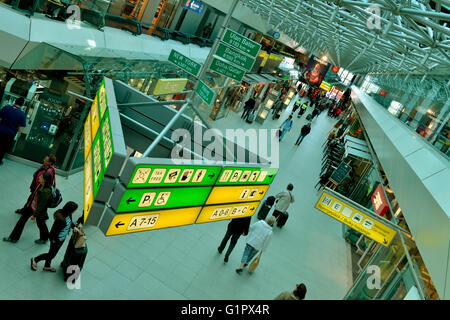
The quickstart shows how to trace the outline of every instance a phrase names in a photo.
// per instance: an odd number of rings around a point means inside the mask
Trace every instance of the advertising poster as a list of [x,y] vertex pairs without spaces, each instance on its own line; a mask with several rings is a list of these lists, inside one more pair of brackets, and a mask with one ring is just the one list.
[[311,87],[318,88],[322,82],[330,66],[330,63],[325,62],[313,55],[311,55],[306,66],[306,68],[303,74],[304,79]]

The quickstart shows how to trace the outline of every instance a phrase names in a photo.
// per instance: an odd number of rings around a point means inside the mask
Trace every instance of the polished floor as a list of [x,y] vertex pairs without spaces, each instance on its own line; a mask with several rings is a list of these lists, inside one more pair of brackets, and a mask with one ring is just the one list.
[[[33,242],[39,237],[35,221],[28,221],[21,239],[15,244],[0,242],[0,299],[213,299],[272,299],[282,291],[294,289],[296,283],[305,282],[308,291],[306,299],[342,299],[352,283],[350,248],[342,236],[342,224],[313,208],[317,198],[315,186],[320,171],[321,159],[321,146],[335,121],[322,114],[313,121],[312,130],[299,147],[293,146],[301,127],[305,122],[305,115],[300,119],[294,118],[294,126],[280,144],[280,171],[267,194],[275,194],[283,190],[289,182],[294,184],[294,195],[296,200],[289,209],[290,218],[283,229],[274,228],[274,234],[267,251],[263,254],[258,268],[252,275],[245,271],[239,275],[234,270],[239,266],[246,239],[241,237],[227,264],[223,263],[223,255],[218,255],[217,248],[226,230],[227,221],[179,227],[111,237],[106,237],[96,227],[86,226],[89,253],[81,277],[81,289],[69,290],[63,281],[59,264],[62,260],[67,243],[63,245],[52,265],[57,268],[57,274],[42,271],[42,261],[37,272],[30,271],[29,258],[48,251],[48,245],[38,245]],[[6,159],[0,169],[0,188],[1,214],[0,237],[8,236],[18,219],[14,210],[22,206],[28,194],[28,187],[34,168]],[[248,124],[240,119],[240,115],[230,111],[227,117],[211,123],[215,128],[277,128],[290,112],[294,100],[279,120],[266,120],[264,124]],[[78,173],[67,179],[57,176],[57,184],[66,200],[83,204],[83,173]],[[52,216],[47,223],[50,228],[53,221]],[[75,218],[82,214],[78,211]]]

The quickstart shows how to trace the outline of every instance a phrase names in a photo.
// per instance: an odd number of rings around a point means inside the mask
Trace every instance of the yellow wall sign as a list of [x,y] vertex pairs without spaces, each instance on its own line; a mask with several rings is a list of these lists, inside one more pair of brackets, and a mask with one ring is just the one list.
[[194,207],[166,210],[161,210],[145,212],[125,214],[115,214],[105,235],[108,236],[152,230],[185,225],[193,224],[198,216],[202,207],[198,206]]
[[326,91],[330,91],[331,89],[331,84],[327,82],[323,81],[322,81],[320,85],[320,88],[324,89]]
[[224,203],[235,203],[239,202],[260,201],[265,195],[270,185],[252,185],[250,186],[228,186],[214,187],[211,192],[205,204],[210,205]]
[[160,79],[158,80],[152,93],[154,95],[177,93],[183,92],[188,80],[187,78],[176,78],[174,79]]
[[98,108],[97,100],[97,96],[96,96],[93,101],[90,113],[91,117],[92,135],[92,139],[94,139],[96,135],[100,125],[99,111]]
[[207,206],[203,208],[198,217],[196,223],[203,223],[224,220],[244,217],[251,216],[255,213],[258,207],[260,202],[256,202],[238,203],[228,204],[224,204],[212,206]]
[[329,215],[339,221],[379,243],[385,246],[389,246],[389,245],[396,234],[396,230],[372,218],[358,210],[352,206],[338,199],[327,192],[323,191],[315,207],[319,210]]

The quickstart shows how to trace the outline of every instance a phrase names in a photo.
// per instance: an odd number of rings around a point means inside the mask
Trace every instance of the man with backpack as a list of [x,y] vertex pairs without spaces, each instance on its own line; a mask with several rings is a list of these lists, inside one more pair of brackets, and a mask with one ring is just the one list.
[[[56,173],[55,168],[56,158],[53,154],[49,154],[44,158],[43,165],[36,170],[33,175],[33,179],[30,186],[30,192],[33,193],[39,183],[39,180],[40,176],[46,172],[50,173],[52,177],[52,186],[55,186],[55,177]],[[15,211],[16,213],[21,214],[25,211],[25,205],[24,207]]]

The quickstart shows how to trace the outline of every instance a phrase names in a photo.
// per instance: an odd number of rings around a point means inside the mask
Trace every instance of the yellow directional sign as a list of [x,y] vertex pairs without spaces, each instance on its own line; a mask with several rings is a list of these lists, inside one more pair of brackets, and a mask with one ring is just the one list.
[[91,114],[90,111],[85,122],[84,129],[84,143],[85,149],[84,147],[85,161],[91,149],[92,140],[91,133]]
[[352,205],[338,199],[326,191],[323,191],[315,207],[319,210],[329,215],[335,219],[341,222],[379,243],[385,246],[388,246],[396,234],[396,230],[374,219],[363,213]]
[[214,187],[211,192],[205,204],[208,205],[224,203],[249,202],[250,201],[260,201],[264,196],[270,185],[252,185],[250,186],[226,186]]
[[124,214],[115,214],[111,221],[108,229],[105,235],[108,236],[130,233],[152,230],[178,226],[193,224],[201,211],[201,205],[196,207],[184,208],[179,209],[163,210],[136,213]]
[[100,126],[100,122],[98,106],[97,101],[97,97],[96,95],[92,104],[90,114],[91,114],[92,132],[92,140],[95,137]]
[[260,202],[259,201],[255,202],[239,203],[228,204],[224,204],[212,206],[207,206],[202,209],[197,219],[196,223],[203,223],[223,220],[243,217],[252,216],[256,211],[258,207]]

